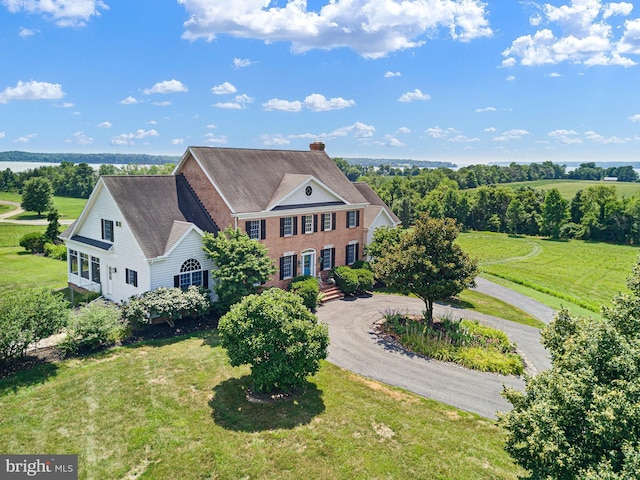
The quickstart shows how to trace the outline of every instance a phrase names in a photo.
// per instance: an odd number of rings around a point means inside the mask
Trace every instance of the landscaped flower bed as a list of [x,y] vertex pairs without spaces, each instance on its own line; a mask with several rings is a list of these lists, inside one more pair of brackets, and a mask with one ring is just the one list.
[[472,369],[509,375],[521,375],[524,370],[524,361],[515,351],[515,347],[504,333],[498,330],[481,325],[477,322],[467,320],[453,321],[447,318],[435,320],[432,325],[428,325],[422,317],[411,316],[397,311],[384,311],[383,316],[385,321],[381,325],[382,331],[396,339],[401,345],[411,351],[437,360],[453,362]]

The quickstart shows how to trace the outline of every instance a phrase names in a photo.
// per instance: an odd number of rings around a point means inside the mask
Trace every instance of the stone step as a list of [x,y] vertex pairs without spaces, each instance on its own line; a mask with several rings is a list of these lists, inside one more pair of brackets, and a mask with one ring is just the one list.
[[344,295],[337,287],[333,285],[329,285],[325,286],[323,285],[320,289],[324,296],[323,302],[326,302],[337,299],[340,299],[344,297]]

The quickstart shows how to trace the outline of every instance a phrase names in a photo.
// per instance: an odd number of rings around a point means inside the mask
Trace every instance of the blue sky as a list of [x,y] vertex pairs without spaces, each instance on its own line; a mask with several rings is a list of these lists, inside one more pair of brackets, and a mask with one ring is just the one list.
[[405,158],[450,161],[460,165],[496,161],[640,161],[640,5],[635,2],[608,3],[595,0],[568,0],[540,3],[529,1],[421,0],[0,0],[0,151],[182,154],[188,145],[253,148],[307,149],[311,141],[322,140],[333,157]]

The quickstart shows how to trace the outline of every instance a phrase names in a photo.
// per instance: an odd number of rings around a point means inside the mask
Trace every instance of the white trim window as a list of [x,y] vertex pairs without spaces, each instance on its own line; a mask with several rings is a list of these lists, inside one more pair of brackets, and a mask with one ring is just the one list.
[[126,268],[126,283],[136,287],[138,286],[138,275],[137,271],[136,271]]
[[79,274],[78,263],[78,254],[77,250],[69,249],[69,272],[74,275],[78,275]]
[[111,220],[101,219],[102,233],[102,239],[110,242],[114,242],[114,222]]
[[352,211],[347,211],[347,228],[354,228],[358,226],[358,211],[356,210],[350,210]]
[[357,259],[358,255],[358,245],[357,243],[353,243],[346,246],[346,264],[349,265],[353,265]]
[[303,218],[303,233],[306,234],[313,233],[314,229],[314,220],[313,215],[304,215]]
[[83,278],[88,279],[90,278],[89,265],[89,255],[86,253],[82,253],[81,251],[80,256],[80,276]]
[[92,282],[100,284],[101,283],[100,270],[100,261],[99,257],[91,256],[91,278]]
[[329,231],[333,229],[332,222],[332,214],[330,213],[326,213],[322,215],[323,219],[323,231]]
[[288,236],[292,236],[293,234],[293,217],[287,217],[283,218],[283,236],[287,237]]
[[294,256],[292,255],[282,256],[281,263],[281,279],[288,279],[293,277]]
[[260,231],[260,221],[258,220],[251,220],[253,221],[249,221],[249,229],[247,233],[248,233],[250,238],[253,239],[260,240],[261,236]]
[[180,268],[179,283],[179,288],[184,290],[193,285],[198,286],[203,286],[203,273],[201,265],[199,261],[193,258],[185,261]]

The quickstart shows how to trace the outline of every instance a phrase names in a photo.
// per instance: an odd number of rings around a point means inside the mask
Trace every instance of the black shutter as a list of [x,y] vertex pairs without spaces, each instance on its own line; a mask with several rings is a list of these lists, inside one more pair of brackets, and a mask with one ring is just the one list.
[[358,209],[356,212],[356,227],[360,226],[360,212]]
[[179,275],[175,275],[174,278],[174,286],[175,288],[179,288],[180,286],[180,277]]
[[335,230],[336,228],[336,214],[335,212],[331,214],[332,216],[332,230]]
[[296,277],[297,275],[297,255],[293,255],[292,266],[292,273],[293,277]]
[[325,231],[325,227],[324,229],[325,223],[325,215],[329,215],[327,214],[321,214],[321,218],[320,231]]
[[250,235],[250,223],[251,223],[250,221],[246,221],[245,224],[245,230],[248,235]]
[[349,257],[349,253],[350,245],[347,245],[346,248],[345,263],[343,264],[348,265]]
[[315,213],[313,217],[314,229],[314,233],[317,232],[318,232],[318,215],[316,214]]
[[359,245],[357,244],[355,244],[354,247],[355,252],[354,257],[354,261],[357,261],[359,258]]
[[351,212],[347,211],[346,214],[346,228],[349,228],[349,213]]
[[260,232],[261,238],[262,240],[266,239],[266,219],[265,221],[264,219],[260,221]]
[[335,248],[331,248],[331,263],[330,268],[334,268],[335,266]]
[[284,218],[280,218],[280,237],[284,237],[285,236],[284,231],[284,226],[285,220]]
[[298,217],[294,216],[292,218],[293,231],[293,235],[297,235],[298,233]]
[[285,257],[280,257],[279,262],[279,280],[283,280],[284,278],[283,271],[284,267],[284,263]]
[[105,232],[104,223],[104,219],[101,219],[101,237],[104,241],[105,237]]
[[203,277],[203,284],[204,288],[209,288],[209,272],[208,270],[204,270],[202,273]]

